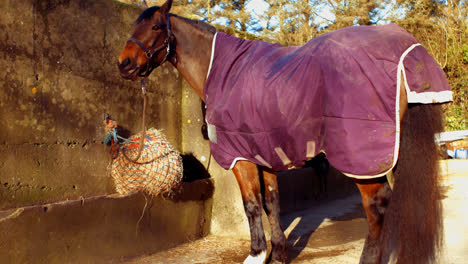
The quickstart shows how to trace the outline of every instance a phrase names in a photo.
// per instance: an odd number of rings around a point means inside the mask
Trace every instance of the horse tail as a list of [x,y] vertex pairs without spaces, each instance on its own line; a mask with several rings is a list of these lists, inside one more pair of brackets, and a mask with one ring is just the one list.
[[435,263],[443,242],[443,220],[441,198],[441,186],[439,181],[438,152],[434,137],[435,133],[442,131],[443,125],[442,113],[440,105],[432,104],[417,104],[409,106],[401,125],[401,135],[399,157],[394,173],[395,182],[389,205],[385,213],[381,239],[383,247],[383,263],[395,263],[407,263],[418,264]]

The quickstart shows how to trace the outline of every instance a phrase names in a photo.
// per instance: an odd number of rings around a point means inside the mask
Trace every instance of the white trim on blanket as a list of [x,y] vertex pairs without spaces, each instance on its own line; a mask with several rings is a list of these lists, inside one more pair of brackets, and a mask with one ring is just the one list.
[[416,47],[422,45],[418,43],[411,46],[401,55],[398,66],[397,73],[397,85],[396,89],[395,112],[396,127],[395,140],[395,144],[393,158],[393,163],[390,169],[382,173],[375,175],[357,175],[346,173],[344,173],[346,176],[359,179],[364,179],[375,178],[383,176],[390,172],[394,167],[398,159],[400,144],[400,134],[401,130],[400,125],[400,97],[401,77],[403,74],[406,89],[409,91],[409,89],[406,78],[406,74],[405,74],[403,61],[407,54],[411,51]]
[[412,91],[408,92],[407,90],[408,103],[420,103],[425,104],[438,103],[442,103],[449,102],[453,101],[453,93],[452,91],[430,92],[419,93]]
[[217,31],[214,35],[212,43],[212,47],[210,61],[209,66],[206,77],[206,81],[208,79],[212,66],[214,55],[215,47],[215,43],[216,41]]
[[395,145],[393,159],[393,163],[390,169],[386,171],[376,175],[356,175],[348,173],[343,172],[346,176],[358,179],[367,179],[381,177],[386,175],[392,171],[396,164],[399,156],[400,140],[401,127],[400,126],[400,97],[401,77],[403,74],[403,80],[405,85],[408,101],[408,103],[423,103],[423,104],[448,102],[452,101],[452,91],[431,92],[427,92],[419,93],[411,91],[411,90],[407,82],[406,74],[404,66],[404,59],[415,47],[422,46],[419,42],[411,46],[401,55],[398,66],[397,71],[397,80],[395,110],[396,122]]
[[[402,73],[404,77],[405,86],[408,100],[408,103],[420,103],[424,104],[439,103],[449,102],[453,100],[452,97],[452,91],[430,92],[426,92],[418,93],[414,91],[411,91],[410,87],[407,82],[406,72],[404,70],[404,64],[403,62],[408,53],[418,46],[422,46],[419,42],[409,47],[402,55],[399,62],[398,67],[398,73]],[[400,77],[400,74],[397,76]]]
[[247,159],[240,157],[236,157],[238,158],[235,158],[231,164],[230,168],[228,169],[231,170],[232,170],[237,162],[238,161],[243,160],[248,161]]

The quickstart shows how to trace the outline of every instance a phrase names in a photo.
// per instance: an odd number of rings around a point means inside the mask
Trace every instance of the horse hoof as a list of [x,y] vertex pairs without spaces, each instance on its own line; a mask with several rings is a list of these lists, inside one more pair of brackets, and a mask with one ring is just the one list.
[[249,255],[244,261],[243,264],[265,264],[266,262],[266,251],[262,251],[256,256]]

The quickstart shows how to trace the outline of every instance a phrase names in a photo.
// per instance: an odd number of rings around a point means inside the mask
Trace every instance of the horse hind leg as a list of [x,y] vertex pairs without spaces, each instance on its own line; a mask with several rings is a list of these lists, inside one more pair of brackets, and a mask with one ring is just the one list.
[[267,214],[271,229],[271,240],[272,248],[271,259],[270,263],[286,263],[287,256],[286,247],[286,238],[280,223],[280,211],[279,192],[276,173],[273,171],[266,169],[261,170],[261,175],[260,179],[263,180],[262,185],[263,203],[265,211]]
[[256,165],[247,161],[238,161],[234,167],[233,172],[237,180],[242,196],[245,212],[249,223],[251,239],[251,248],[249,256],[245,259],[244,264],[261,264],[266,263],[267,245],[262,223],[262,206],[261,187],[258,169]]
[[385,211],[388,205],[392,192],[388,183],[384,177],[366,180],[355,179],[355,182],[360,191],[362,198],[362,203],[366,213],[369,231],[365,243],[360,261],[361,264],[373,263],[380,263],[380,260],[382,252],[382,247],[380,242],[380,238],[382,229]]

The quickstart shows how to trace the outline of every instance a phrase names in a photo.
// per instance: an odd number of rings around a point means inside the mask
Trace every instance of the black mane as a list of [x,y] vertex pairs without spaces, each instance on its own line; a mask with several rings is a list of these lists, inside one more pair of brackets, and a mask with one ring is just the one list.
[[198,28],[211,33],[216,33],[216,28],[213,26],[205,22],[199,20],[191,19],[183,17],[174,14],[170,14],[184,20],[190,24]]
[[[202,29],[202,30],[210,32],[214,34],[216,32],[216,28],[213,26],[205,22],[197,20],[194,20],[179,16],[174,14],[170,14],[171,16],[175,16],[179,18],[181,18],[192,25],[196,26],[198,28]],[[158,6],[155,6],[148,8],[142,12],[135,22],[134,24],[138,24],[143,21],[151,19],[155,12],[159,10],[161,8]]]
[[159,11],[160,7],[158,6],[155,6],[148,8],[142,12],[135,22],[135,24],[137,24],[145,20],[147,20],[151,19],[151,18],[158,9]]

